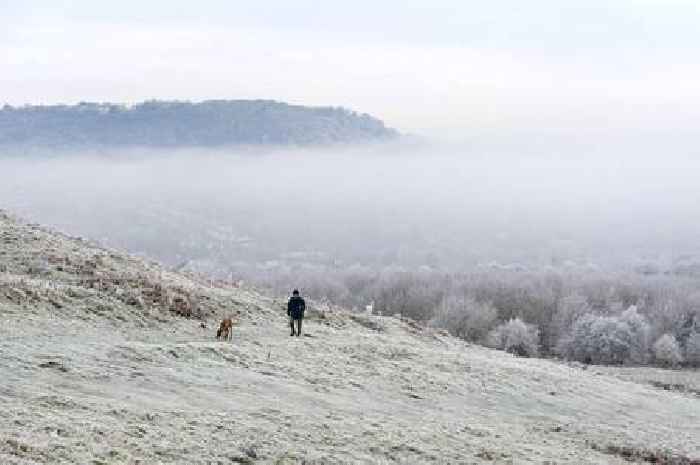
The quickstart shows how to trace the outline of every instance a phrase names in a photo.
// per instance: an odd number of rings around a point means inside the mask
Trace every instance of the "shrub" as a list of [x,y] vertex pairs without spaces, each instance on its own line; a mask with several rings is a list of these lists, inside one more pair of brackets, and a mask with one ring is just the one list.
[[653,347],[654,356],[656,361],[661,364],[667,366],[678,366],[683,360],[678,342],[675,337],[669,334],[665,334],[656,341]]
[[695,332],[690,335],[686,341],[685,358],[687,363],[693,366],[700,366],[700,332]]
[[607,364],[640,363],[647,359],[649,332],[649,326],[644,317],[637,313],[636,307],[632,307],[618,316],[603,316],[588,314],[578,319],[574,324],[570,334],[561,340],[558,349],[559,353],[564,357],[586,363]]
[[636,306],[632,305],[625,311],[621,314],[619,319],[621,324],[626,324],[631,334],[630,347],[627,361],[636,364],[642,364],[647,362],[651,340],[651,331],[650,326],[645,317],[639,313]]
[[549,329],[550,337],[554,340],[549,342],[553,346],[562,336],[567,334],[571,329],[576,320],[589,313],[594,312],[584,296],[573,294],[562,298],[560,303],[549,324]]
[[472,342],[483,342],[496,321],[497,317],[497,310],[490,305],[485,303],[480,303],[469,297],[462,297],[450,296],[444,299],[440,307],[436,312],[433,318],[429,322],[431,326],[447,329],[453,335]]
[[534,326],[525,324],[522,320],[516,318],[500,325],[491,332],[488,337],[488,346],[500,349],[521,356],[529,357],[537,355],[539,350],[539,330]]
[[412,274],[407,272],[402,272],[393,275],[381,276],[377,283],[377,291],[371,298],[375,303],[375,309],[382,314],[399,314],[403,317],[407,317],[417,321],[428,321],[443,298],[444,292],[443,287],[439,281],[433,281],[430,275],[425,275],[421,273]]

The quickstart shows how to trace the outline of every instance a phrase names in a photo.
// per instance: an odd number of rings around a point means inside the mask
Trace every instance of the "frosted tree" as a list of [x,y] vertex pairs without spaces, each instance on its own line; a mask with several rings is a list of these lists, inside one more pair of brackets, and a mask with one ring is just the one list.
[[586,346],[586,350],[591,357],[594,363],[618,364],[622,364],[629,359],[630,354],[633,343],[632,333],[628,325],[620,322],[618,318],[614,317],[599,317],[593,322]]
[[655,360],[659,363],[666,366],[676,366],[682,363],[683,359],[678,342],[674,336],[669,334],[665,334],[659,338],[653,346],[653,349]]
[[618,316],[603,316],[588,314],[578,319],[574,324],[570,333],[559,342],[558,351],[564,357],[586,363],[615,364],[632,363],[640,363],[646,360],[649,334],[649,326],[644,317],[637,313],[636,308],[632,307]]
[[578,294],[573,294],[563,298],[558,307],[549,324],[550,328],[550,332],[553,338],[552,345],[566,335],[576,321],[583,316],[593,312],[585,297]]
[[445,298],[434,316],[430,321],[431,326],[443,328],[447,329],[451,334],[466,340],[476,342],[480,342],[484,340],[488,334],[489,330],[493,327],[497,319],[497,310],[487,303],[481,303],[470,297],[466,296],[454,296],[452,295]]
[[538,355],[539,349],[539,331],[535,326],[526,324],[518,318],[516,318],[500,325],[491,332],[488,337],[488,346],[499,349],[522,356],[530,357]]
[[687,363],[694,366],[700,366],[700,332],[692,332],[686,341],[685,354],[685,358]]
[[642,364],[648,362],[648,356],[651,340],[651,331],[650,326],[646,318],[638,312],[637,306],[633,305],[621,314],[619,319],[621,324],[626,324],[630,332],[631,337],[629,353],[627,361],[637,364]]

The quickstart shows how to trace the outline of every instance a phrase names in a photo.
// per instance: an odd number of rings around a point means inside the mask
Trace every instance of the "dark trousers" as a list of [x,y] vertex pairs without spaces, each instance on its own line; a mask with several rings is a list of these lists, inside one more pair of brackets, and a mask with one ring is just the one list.
[[296,332],[296,336],[301,336],[302,320],[304,318],[293,319],[295,318],[290,317],[290,321],[291,335],[295,335],[295,321],[297,327]]

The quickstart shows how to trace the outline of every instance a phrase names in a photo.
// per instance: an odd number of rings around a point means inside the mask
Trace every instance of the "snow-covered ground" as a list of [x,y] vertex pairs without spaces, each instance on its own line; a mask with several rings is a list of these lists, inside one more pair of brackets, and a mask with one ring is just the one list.
[[[678,464],[700,459],[700,397],[623,379],[609,370],[583,369],[545,360],[525,359],[467,344],[438,331],[421,329],[410,322],[386,317],[359,317],[337,310],[310,309],[303,337],[290,338],[282,304],[245,289],[209,289],[190,277],[162,271],[154,264],[0,217],[0,464],[59,463],[183,463],[410,463],[556,463],[587,464],[626,463],[623,450],[666,452],[677,455]],[[231,343],[214,340],[218,318],[231,314],[240,319]],[[178,294],[194,303],[191,319],[174,315],[172,301]],[[143,298],[145,288],[162,288],[167,296],[158,304]]]

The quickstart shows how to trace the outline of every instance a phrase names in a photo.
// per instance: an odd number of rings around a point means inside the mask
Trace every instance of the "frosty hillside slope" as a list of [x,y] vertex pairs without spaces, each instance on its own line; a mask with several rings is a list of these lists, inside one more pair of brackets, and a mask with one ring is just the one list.
[[[209,288],[186,276],[162,271],[157,265],[0,216],[0,463],[302,463],[445,463],[626,463],[616,451],[620,447],[669,452],[700,459],[700,399],[657,389],[547,361],[518,359],[507,354],[467,345],[460,340],[392,318],[362,319],[338,310],[322,315],[313,309],[304,327],[311,337],[289,338],[281,303],[245,290]],[[214,341],[214,326],[220,316],[241,313],[232,343]]]

